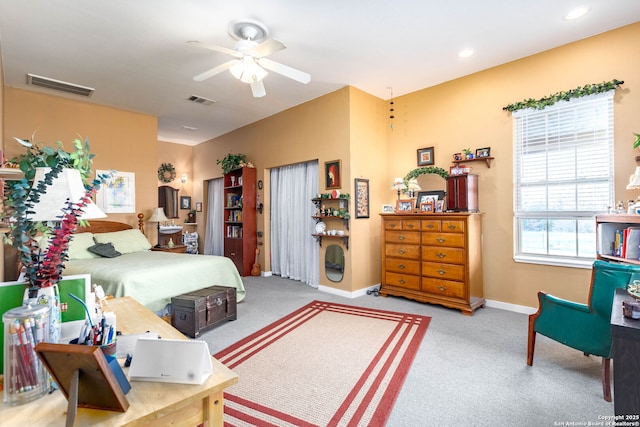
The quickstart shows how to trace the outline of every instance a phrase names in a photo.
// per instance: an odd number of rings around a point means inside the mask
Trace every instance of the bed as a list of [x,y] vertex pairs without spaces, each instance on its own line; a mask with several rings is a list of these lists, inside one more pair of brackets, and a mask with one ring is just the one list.
[[[64,270],[64,275],[90,274],[92,283],[102,286],[106,294],[116,297],[130,296],[151,310],[159,314],[166,314],[172,297],[214,285],[235,287],[237,291],[237,302],[243,301],[245,294],[244,285],[236,267],[230,259],[220,256],[187,254],[156,251],[151,251],[151,245],[142,231],[142,217],[140,213],[138,229],[127,224],[111,221],[92,221],[89,227],[79,228],[70,244],[69,257]],[[113,257],[113,250],[120,254]]]

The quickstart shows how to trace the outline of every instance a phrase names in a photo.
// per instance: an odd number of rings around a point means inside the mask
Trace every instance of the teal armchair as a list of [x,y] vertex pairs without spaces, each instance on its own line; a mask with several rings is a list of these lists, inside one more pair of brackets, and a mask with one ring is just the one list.
[[536,332],[544,335],[558,342],[583,352],[586,355],[593,355],[602,357],[602,379],[604,399],[611,402],[610,374],[611,338],[610,321],[613,298],[616,288],[626,288],[628,283],[635,279],[640,279],[640,265],[619,264],[596,260],[593,265],[587,305],[558,298],[543,292],[538,292],[539,307],[537,312],[529,316],[527,364],[532,367],[534,353]]

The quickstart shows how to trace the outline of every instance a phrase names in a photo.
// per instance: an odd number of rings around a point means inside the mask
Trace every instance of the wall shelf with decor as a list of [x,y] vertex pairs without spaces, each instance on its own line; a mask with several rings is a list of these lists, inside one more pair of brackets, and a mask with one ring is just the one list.
[[[317,214],[312,216],[316,223],[315,233],[311,235],[316,238],[320,246],[322,246],[322,238],[336,238],[341,239],[347,250],[348,246],[349,237],[344,230],[326,230],[327,224],[323,221],[327,220],[329,224],[335,224],[341,222],[347,232],[349,228],[350,217],[348,204],[349,200],[348,194],[340,197],[316,197],[311,200],[316,206],[318,210]],[[335,235],[329,234],[333,231],[335,231]]]
[[489,169],[491,166],[491,161],[495,158],[492,156],[488,156],[490,157],[475,157],[471,159],[457,160],[452,160],[452,163],[457,164],[463,164],[469,162],[484,161]]

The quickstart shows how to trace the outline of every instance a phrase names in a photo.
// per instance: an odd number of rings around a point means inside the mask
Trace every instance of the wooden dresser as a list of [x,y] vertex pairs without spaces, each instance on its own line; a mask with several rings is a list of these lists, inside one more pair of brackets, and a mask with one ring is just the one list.
[[463,314],[472,315],[475,309],[485,305],[483,293],[481,213],[458,213],[400,214],[382,214],[382,275],[380,295],[385,296],[390,295],[401,296],[423,302],[438,304],[461,310]]

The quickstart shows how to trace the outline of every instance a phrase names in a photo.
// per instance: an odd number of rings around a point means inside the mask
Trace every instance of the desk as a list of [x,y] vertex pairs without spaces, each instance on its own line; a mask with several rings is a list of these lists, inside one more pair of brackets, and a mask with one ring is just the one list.
[[[614,410],[616,415],[629,415],[636,416],[640,415],[640,320],[625,318],[622,313],[622,300],[634,301],[632,297],[623,289],[616,289],[612,309],[611,321],[612,351],[614,366]],[[637,421],[637,418],[629,418],[628,421]]]
[[[131,405],[125,413],[79,408],[75,426],[194,426],[203,422],[205,427],[223,426],[223,390],[238,381],[237,375],[212,357],[212,375],[201,385],[194,385],[131,381],[132,388],[126,396]],[[1,404],[0,409],[0,418],[2,426],[65,426],[67,401],[59,390],[51,394],[24,405],[12,407]],[[115,312],[117,317],[117,328],[124,334],[142,333],[146,331],[157,332],[162,338],[179,339],[187,339],[184,335],[130,297],[124,297],[109,300],[105,310]]]

